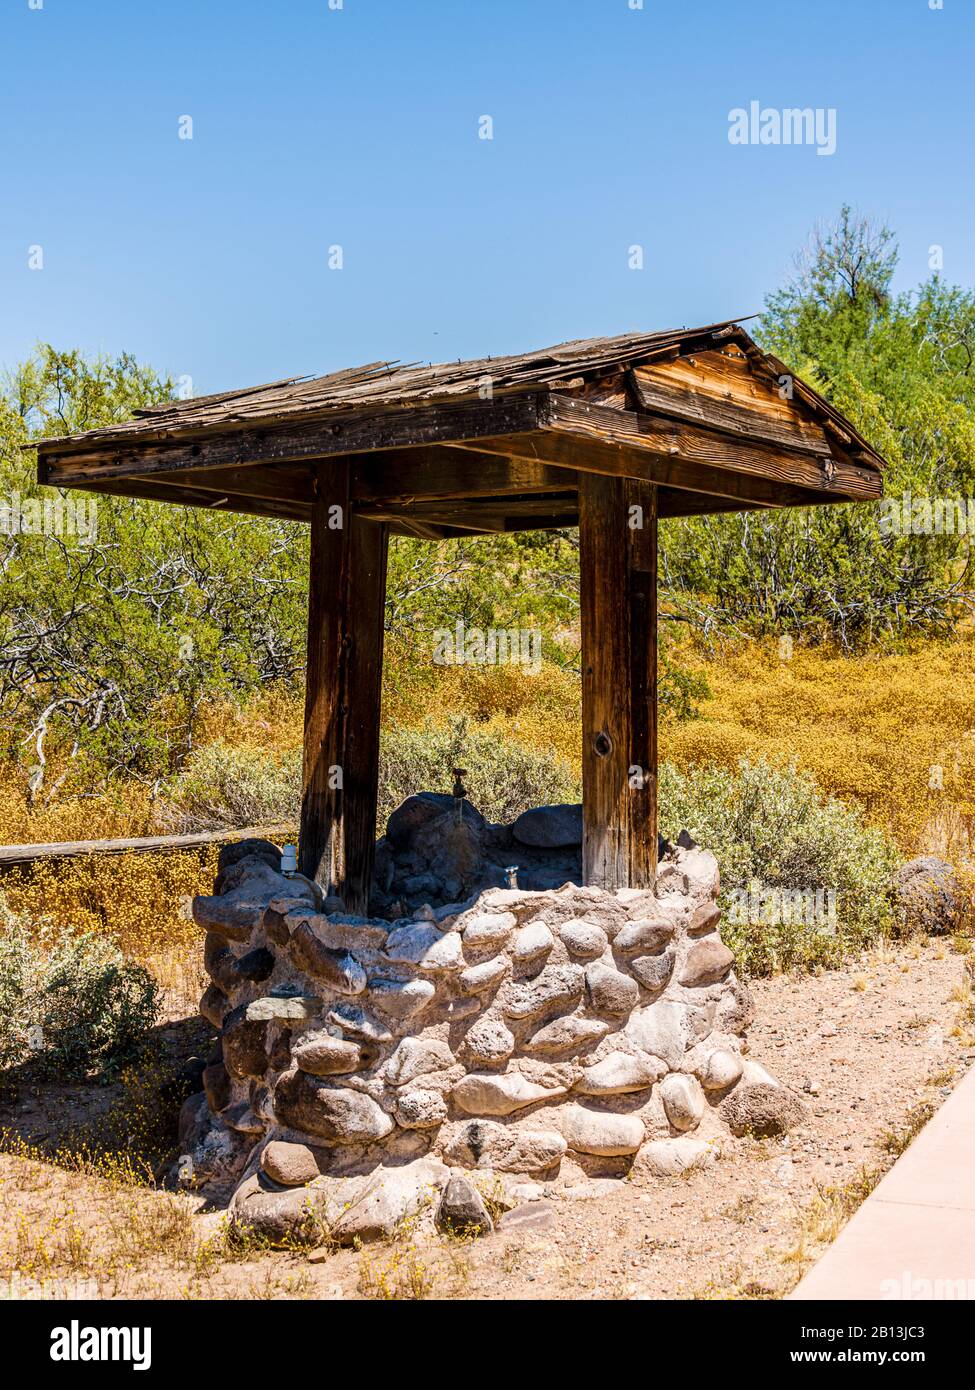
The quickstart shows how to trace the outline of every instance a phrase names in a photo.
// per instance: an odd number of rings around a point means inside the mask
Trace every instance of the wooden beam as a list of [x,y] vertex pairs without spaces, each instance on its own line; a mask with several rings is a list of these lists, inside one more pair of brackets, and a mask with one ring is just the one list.
[[[702,467],[772,483],[781,490],[782,505],[792,504],[789,489],[797,487],[815,492],[832,492],[854,500],[872,500],[882,495],[882,477],[878,471],[833,457],[820,459],[798,452],[739,439],[681,421],[589,403],[580,398],[553,393],[548,400],[543,422],[544,429],[621,453],[631,451],[685,465],[685,481],[658,479],[672,486],[690,486]],[[716,492],[721,489],[706,485],[703,490]]]
[[[538,516],[480,517],[476,511],[462,525],[452,516],[448,522],[446,511],[442,523],[412,515],[408,510],[372,508],[366,503],[357,503],[352,509],[368,519],[388,521],[389,534],[435,541],[518,530],[559,529],[578,525],[578,509]],[[157,481],[118,480],[105,484],[87,484],[85,490],[101,495],[110,495],[182,505],[194,505],[205,509],[303,523],[311,521],[311,504],[263,501],[252,497],[223,496],[217,491],[186,489],[178,496]],[[753,509],[760,504],[713,495],[660,487],[659,492],[659,515],[661,519],[690,515],[726,513]],[[565,477],[576,477],[568,470],[560,470]],[[809,503],[822,500],[814,497]]]
[[303,873],[343,899],[347,911],[367,915],[374,856],[378,786],[379,735],[387,546],[387,527],[353,514],[350,503],[350,464],[337,468],[324,464],[318,469],[312,522],[309,585],[308,642],[299,863]]
[[[658,518],[662,520],[701,515],[732,514],[738,512],[754,510],[769,510],[768,504],[676,489],[658,487]],[[815,499],[807,505],[813,505],[823,499]]]
[[[518,530],[559,529],[578,525],[578,508],[537,516],[481,516],[475,511],[461,524],[454,515],[442,510],[443,521],[413,515],[408,508],[374,506],[365,502],[353,504],[353,510],[368,519],[388,521],[389,534],[435,541]],[[224,495],[217,489],[210,490],[182,487],[178,494],[161,480],[118,479],[107,483],[87,483],[84,490],[98,494],[196,506],[209,510],[304,523],[311,522],[312,503],[273,501],[252,496]],[[661,519],[688,515],[717,514],[753,509],[763,504],[704,493],[661,487],[659,491],[659,515]],[[576,474],[567,469],[552,469],[561,477],[575,479]],[[497,511],[503,508],[504,499],[494,499]],[[812,496],[807,503],[811,505],[824,499]]]
[[477,532],[504,532],[521,528],[542,529],[577,524],[578,505],[576,491],[572,489],[558,494],[547,493],[515,497],[492,497],[436,500],[418,502],[406,501],[365,501],[352,503],[356,513],[375,520],[405,519],[426,522]]
[[276,464],[267,466],[255,465],[237,468],[180,470],[151,476],[157,487],[165,489],[189,488],[242,498],[294,503],[310,510],[314,500],[315,464],[296,465]]
[[586,884],[608,889],[653,886],[657,851],[657,611],[656,588],[657,494],[655,486],[633,480],[588,474],[580,481],[580,591],[582,654],[583,879]]
[[[388,534],[418,539],[436,541],[451,539],[468,538],[472,533],[471,529],[444,525],[402,517],[390,517],[387,524]],[[375,517],[366,517],[370,520],[384,520],[383,516]]]
[[0,874],[16,869],[28,869],[41,862],[58,862],[70,859],[131,854],[150,854],[192,852],[206,849],[213,845],[249,838],[272,839],[282,843],[294,834],[294,827],[277,825],[270,827],[248,827],[177,835],[12,845],[0,846]]
[[[262,518],[308,523],[312,520],[312,503],[278,502],[260,498],[222,495],[219,490],[206,491],[182,486],[178,491],[157,480],[117,479],[106,483],[86,483],[84,489],[92,493],[174,504],[190,505],[213,511],[236,513]],[[456,539],[470,534],[472,528],[412,521],[404,516],[390,519],[388,529],[390,534],[433,540]]]
[[470,439],[533,429],[538,421],[540,392],[524,392],[485,400],[479,398],[393,409],[332,413],[312,419],[214,429],[208,433],[163,437],[126,444],[120,439],[72,444],[59,440],[39,446],[38,481],[54,486],[83,486],[89,478],[135,477],[189,469],[233,468],[254,464],[328,458],[400,447],[431,445],[445,440]]
[[97,494],[173,504],[188,505],[216,511],[237,513],[265,518],[302,522],[310,522],[312,510],[311,502],[279,501],[212,490],[200,489],[183,485],[178,488],[169,488],[155,479],[115,479],[104,482],[87,481],[82,490]]
[[[442,445],[381,451],[364,456],[353,455],[352,492],[354,502],[371,501],[387,504],[403,502],[565,492],[575,484],[568,470],[517,460],[505,459],[489,453],[447,451]],[[243,498],[267,499],[276,503],[293,502],[310,509],[314,494],[315,464],[276,464],[210,469],[180,469],[151,476],[156,488],[187,488]],[[338,466],[345,462],[344,456],[334,460]]]
[[[736,473],[702,465],[689,465],[651,450],[602,443],[598,439],[584,440],[553,430],[539,430],[530,434],[480,441],[479,448],[544,461],[549,465],[571,470],[580,478],[585,472],[610,477],[629,477],[649,482],[687,497],[686,513],[697,512],[697,497],[723,498],[730,503],[754,506],[812,505],[828,500],[847,500],[808,489],[792,488],[761,478],[744,477]],[[462,450],[467,446],[460,444],[447,447]],[[736,510],[736,505],[723,509]]]
[[[639,478],[661,486],[767,506],[803,506],[852,500],[876,500],[883,492],[881,474],[837,455],[824,459],[733,439],[728,435],[663,418],[592,404],[577,397],[551,398],[547,425],[530,433],[478,440],[478,450],[606,476]],[[462,451],[467,446],[462,442],[448,446]]]
[[575,480],[570,471],[520,459],[504,458],[492,452],[478,450],[474,441],[463,452],[441,445],[422,448],[391,450],[367,456],[355,456],[352,487],[354,502],[376,502],[387,504],[528,494],[558,493],[575,487]]
[[[714,376],[701,373],[687,382],[674,375],[680,370],[691,371],[685,362],[666,368],[634,368],[627,375],[641,410],[690,422],[753,441],[828,458],[831,453],[821,422],[805,416],[793,405],[777,399],[768,380],[749,377],[753,395],[742,396],[742,386],[736,382],[737,393],[729,386],[720,394]],[[707,357],[722,359],[723,354],[717,353]]]
[[401,526],[408,533],[424,539],[440,539],[447,528],[460,535],[479,535],[504,530],[504,526],[489,516],[477,522],[466,516],[455,516],[447,506],[426,505],[412,506],[408,504],[396,505],[384,505],[376,503],[354,504],[354,514],[372,521]]

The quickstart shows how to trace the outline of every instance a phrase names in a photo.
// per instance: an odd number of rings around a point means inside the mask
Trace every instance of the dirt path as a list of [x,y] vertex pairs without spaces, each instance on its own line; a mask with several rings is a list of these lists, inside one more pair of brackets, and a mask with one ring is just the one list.
[[[717,1297],[774,1297],[786,1293],[866,1190],[863,1171],[882,1171],[931,1107],[936,1107],[975,1058],[972,1017],[964,1025],[965,960],[944,944],[924,943],[875,952],[847,970],[754,982],[758,1021],[749,1035],[750,1055],[805,1096],[811,1116],[801,1130],[779,1140],[732,1140],[714,1168],[669,1180],[584,1183],[546,1190],[551,1224],[470,1243],[409,1236],[359,1253],[345,1250],[313,1263],[304,1254],[253,1252],[227,1257],[220,1214],[194,1214],[188,1198],[151,1193],[63,1171],[44,1161],[0,1153],[0,1274],[29,1296],[46,1280],[48,1292],[167,1297],[300,1297],[415,1296],[494,1299]],[[15,1119],[42,1109],[42,1097],[31,1097]]]

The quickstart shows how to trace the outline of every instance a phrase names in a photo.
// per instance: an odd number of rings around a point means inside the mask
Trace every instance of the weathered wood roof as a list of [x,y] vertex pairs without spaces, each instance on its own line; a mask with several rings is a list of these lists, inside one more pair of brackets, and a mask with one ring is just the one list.
[[[167,431],[209,429],[328,411],[347,411],[360,406],[399,406],[476,395],[486,380],[495,393],[541,386],[568,386],[573,377],[606,373],[630,364],[664,360],[722,342],[734,342],[776,377],[789,374],[785,365],[759,348],[736,320],[729,320],[702,327],[572,341],[520,354],[432,364],[380,361],[316,377],[287,378],[257,386],[165,403],[136,413],[130,421],[41,442],[57,447]],[[870,447],[832,406],[813,390],[795,377],[797,394],[823,416],[841,424],[869,452]]]
[[487,378],[494,392],[562,383],[582,372],[606,371],[633,361],[650,360],[691,338],[731,328],[728,322],[697,330],[676,330],[574,341],[522,354],[431,364],[379,361],[317,377],[297,377],[181,401],[171,401],[136,412],[132,420],[70,436],[73,443],[144,434],[148,429],[201,429],[259,420],[278,419],[326,410],[349,410],[361,405],[392,406],[449,399],[477,393]]
[[[883,461],[856,429],[817,393],[758,347],[738,322],[726,321],[702,327],[575,341],[512,356],[427,365],[377,362],[319,377],[286,379],[251,388],[162,404],[116,425],[43,441],[38,445],[40,482],[277,516],[308,518],[313,499],[316,465],[325,459],[352,458],[371,515],[419,535],[571,523],[580,470],[640,477],[661,486],[661,515],[879,497]],[[499,480],[497,491],[484,495],[483,479]]]

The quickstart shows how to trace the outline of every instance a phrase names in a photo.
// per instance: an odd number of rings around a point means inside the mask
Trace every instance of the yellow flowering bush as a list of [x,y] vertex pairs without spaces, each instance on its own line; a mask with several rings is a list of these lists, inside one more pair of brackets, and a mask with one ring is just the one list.
[[850,657],[776,644],[730,644],[714,659],[697,658],[712,691],[698,720],[661,727],[661,756],[681,768],[708,766],[734,767],[742,757],[787,766],[791,761],[812,774],[821,790],[864,808],[868,821],[893,835],[905,857],[929,851],[962,861],[971,858],[975,817],[975,634],[969,629],[951,643],[928,643],[903,654]]

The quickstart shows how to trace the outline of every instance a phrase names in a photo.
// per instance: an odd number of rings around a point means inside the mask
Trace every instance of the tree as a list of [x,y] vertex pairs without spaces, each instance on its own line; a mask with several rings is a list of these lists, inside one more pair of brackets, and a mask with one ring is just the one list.
[[[898,251],[891,230],[843,208],[833,225],[819,228],[798,260],[796,277],[768,298],[757,335],[760,341],[830,399],[878,448],[889,463],[884,485],[888,498],[902,500],[901,521],[911,498],[968,498],[975,483],[975,423],[972,363],[975,346],[975,300],[970,293],[943,285],[937,275],[911,294],[891,295]],[[891,527],[890,503],[694,519],[665,524],[661,567],[665,588],[678,611],[689,606],[707,622],[753,633],[788,633],[812,641],[836,640],[845,650],[900,643],[912,635],[947,636],[971,606],[968,531],[936,530],[920,534]]]
[[0,463],[7,518],[0,564],[0,701],[7,738],[6,756],[25,767],[30,797],[49,797],[73,774],[90,786],[93,765],[103,777],[120,770],[152,782],[176,768],[192,747],[202,702],[224,692],[240,696],[268,680],[295,679],[303,667],[307,548],[306,527],[206,511],[37,488],[31,439],[111,423],[171,395],[171,385],[129,357],[88,362],[77,353],[60,353],[45,345],[9,379],[0,408]]

